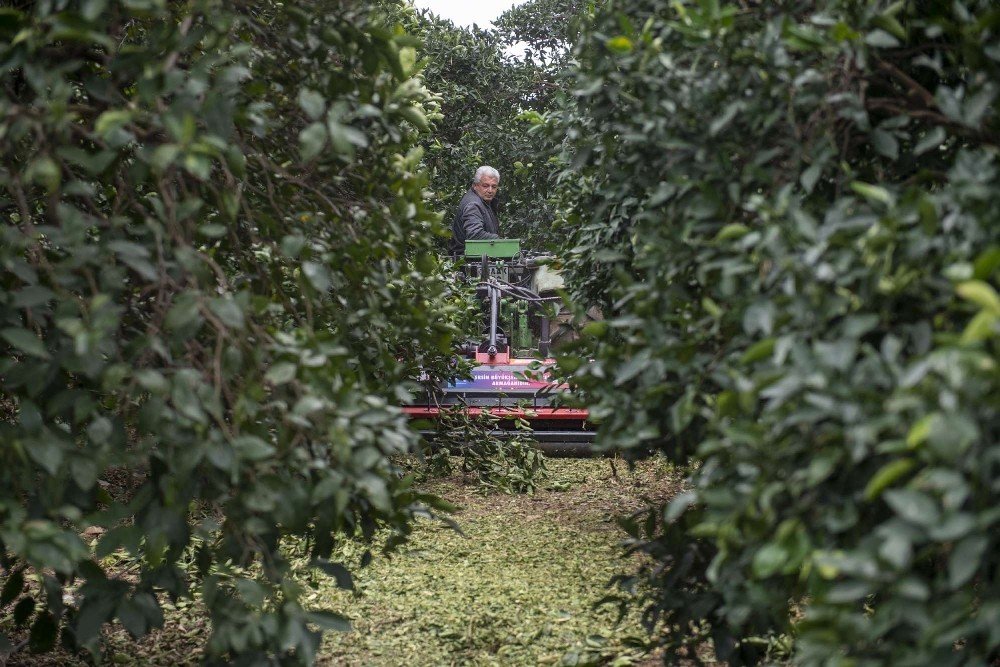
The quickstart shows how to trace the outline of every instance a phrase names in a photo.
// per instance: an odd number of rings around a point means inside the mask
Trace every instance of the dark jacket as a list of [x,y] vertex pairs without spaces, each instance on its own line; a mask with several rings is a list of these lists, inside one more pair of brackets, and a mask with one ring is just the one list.
[[457,256],[464,255],[465,240],[476,240],[500,238],[498,217],[496,211],[496,197],[488,205],[471,187],[463,197],[458,207],[452,223],[452,239],[450,247],[451,254]]

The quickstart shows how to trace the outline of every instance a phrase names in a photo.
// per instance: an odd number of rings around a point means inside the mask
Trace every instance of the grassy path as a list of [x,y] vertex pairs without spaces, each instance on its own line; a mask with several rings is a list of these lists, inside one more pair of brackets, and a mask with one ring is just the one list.
[[[389,558],[378,554],[369,567],[355,571],[356,594],[336,588],[331,578],[308,576],[314,587],[305,600],[309,607],[335,610],[352,619],[352,632],[327,634],[318,663],[322,665],[415,667],[446,665],[658,665],[645,651],[646,636],[634,612],[616,624],[616,609],[593,605],[610,591],[606,586],[611,577],[631,568],[620,556],[619,544],[624,535],[613,518],[641,506],[643,496],[667,497],[676,493],[680,478],[665,462],[646,461],[631,472],[623,462],[614,467],[608,459],[580,460],[548,460],[549,476],[537,494],[520,496],[484,495],[458,477],[428,482],[425,486],[460,507],[454,517],[463,533],[456,532],[439,521],[421,520],[410,541]],[[117,625],[105,631],[105,649],[109,664],[178,667],[198,664],[209,627],[200,604],[182,600],[177,607],[166,605],[167,628],[135,642]],[[16,654],[3,665],[86,665],[82,660],[63,652],[45,655]],[[363,547],[349,544],[346,561],[355,560]]]
[[389,561],[380,560],[358,575],[356,582],[362,594],[353,600],[350,594],[328,590],[313,594],[322,605],[345,610],[354,622],[354,632],[328,637],[323,652],[326,665],[442,665],[637,664],[644,661],[644,633],[633,614],[617,626],[615,609],[593,609],[594,603],[608,593],[607,580],[628,566],[619,557],[618,543],[623,535],[614,522],[614,515],[638,505],[640,496],[671,494],[678,480],[663,463],[648,462],[632,473],[619,463],[616,476],[608,460],[563,460],[549,460],[550,476],[546,488],[531,496],[481,496],[455,478],[432,485],[435,491],[463,508],[456,516],[464,535],[432,521],[423,522],[408,545]]

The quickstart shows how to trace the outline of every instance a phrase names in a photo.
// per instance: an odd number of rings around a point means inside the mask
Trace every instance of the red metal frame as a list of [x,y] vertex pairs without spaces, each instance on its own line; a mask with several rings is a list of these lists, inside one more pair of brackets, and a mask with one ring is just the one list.
[[485,365],[505,365],[510,364],[511,361],[509,351],[507,352],[498,352],[491,356],[490,354],[476,351],[475,360],[478,364]]
[[[462,407],[462,412],[471,415],[477,415],[485,413],[503,419],[509,419],[522,418],[530,420],[535,419],[562,420],[586,420],[589,412],[585,409],[540,407],[535,408],[493,407]],[[403,406],[403,412],[412,418],[431,418],[438,417],[442,411],[456,406],[445,407]]]

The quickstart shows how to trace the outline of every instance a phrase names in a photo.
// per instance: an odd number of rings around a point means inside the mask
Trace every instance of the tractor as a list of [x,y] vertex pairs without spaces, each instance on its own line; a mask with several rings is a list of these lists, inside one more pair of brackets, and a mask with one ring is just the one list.
[[[552,307],[560,298],[551,294],[562,284],[558,274],[550,269],[547,256],[532,256],[522,253],[518,238],[466,241],[463,276],[475,284],[477,296],[483,307],[483,332],[480,339],[468,341],[458,352],[473,363],[470,376],[428,389],[403,410],[413,420],[437,420],[448,411],[458,410],[471,415],[488,414],[495,427],[494,434],[503,437],[524,433],[523,424],[529,424],[531,438],[544,453],[552,455],[577,456],[590,454],[594,435],[586,409],[562,406],[558,398],[566,388],[550,379],[549,369],[555,362],[551,357]],[[434,429],[424,428],[421,433],[432,438]]]

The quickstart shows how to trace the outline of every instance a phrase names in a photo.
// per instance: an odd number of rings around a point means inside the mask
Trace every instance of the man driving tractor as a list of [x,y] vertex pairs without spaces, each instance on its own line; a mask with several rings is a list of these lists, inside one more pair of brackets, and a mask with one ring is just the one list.
[[500,174],[495,168],[488,166],[480,166],[475,173],[473,183],[460,202],[452,223],[452,239],[449,250],[454,257],[464,255],[465,240],[499,239],[499,224],[496,208],[496,196],[499,186]]

